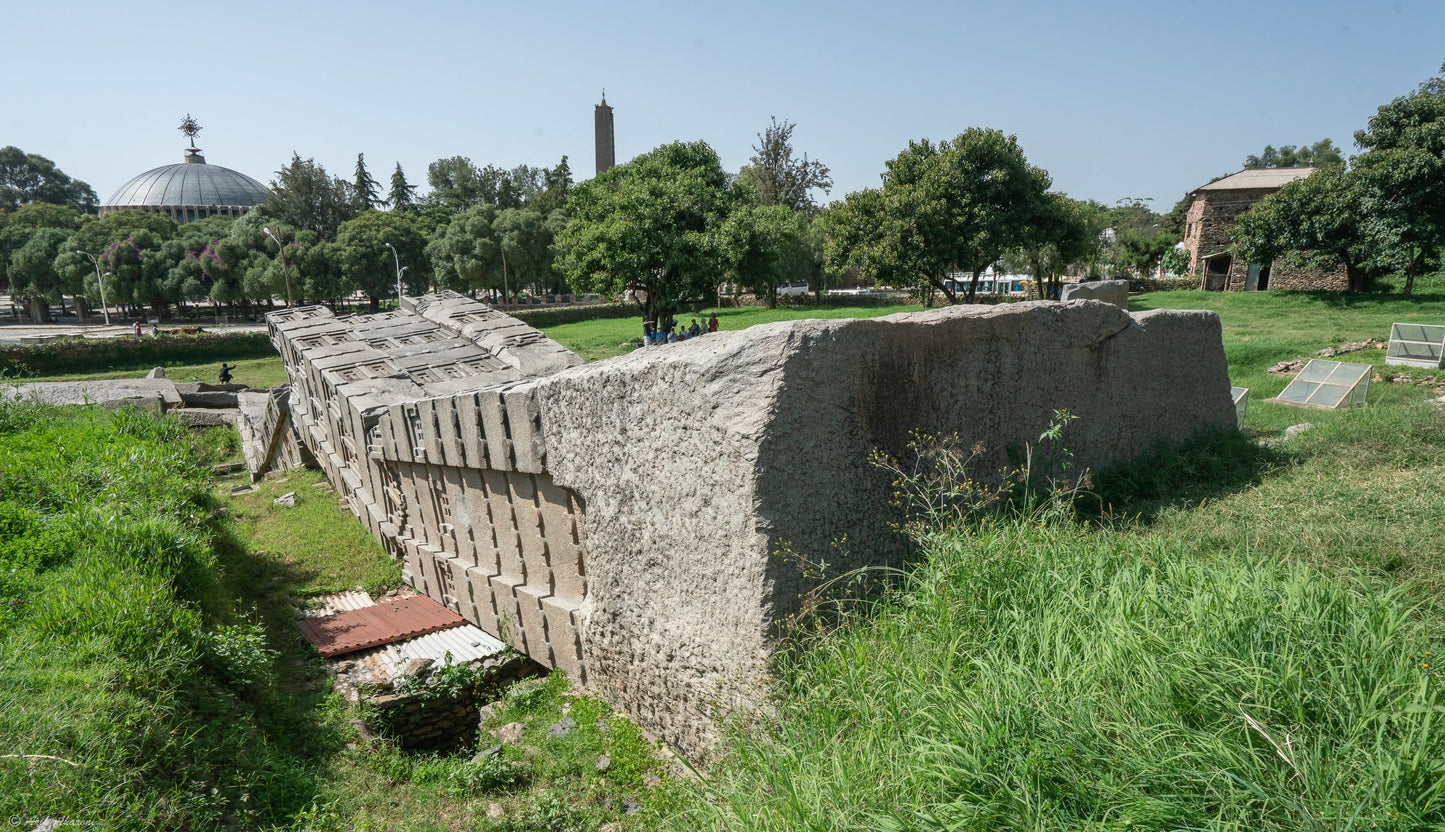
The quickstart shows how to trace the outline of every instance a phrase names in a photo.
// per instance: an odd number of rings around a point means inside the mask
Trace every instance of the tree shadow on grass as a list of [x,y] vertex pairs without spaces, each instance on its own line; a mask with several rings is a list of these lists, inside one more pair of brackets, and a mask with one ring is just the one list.
[[[324,703],[331,691],[325,663],[302,635],[295,622],[289,593],[315,579],[310,570],[251,551],[233,525],[216,512],[210,527],[217,568],[202,590],[207,617],[215,621],[254,622],[264,630],[267,649],[274,651],[264,673],[241,684],[227,677],[224,667],[214,669],[224,694],[211,686],[193,691],[190,704],[198,720],[213,727],[202,736],[198,756],[214,766],[239,742],[247,749],[228,758],[228,782],[250,784],[246,822],[285,823],[291,815],[309,806],[321,789],[325,762],[344,749],[351,738]],[[212,498],[209,506],[216,510],[222,503]]]
[[1104,469],[1092,475],[1094,499],[1084,500],[1080,510],[1086,518],[1096,521],[1124,518],[1146,525],[1151,523],[1167,508],[1221,498],[1261,483],[1268,472],[1293,463],[1296,457],[1284,451],[1262,446],[1253,438],[1233,429],[1207,432],[1189,441],[1177,443],[1159,442],[1133,461]]
[[1323,306],[1334,309],[1371,308],[1382,303],[1406,300],[1422,303],[1432,303],[1445,302],[1445,289],[1435,282],[1425,283],[1418,280],[1411,296],[1405,297],[1401,290],[1405,282],[1402,275],[1397,281],[1388,279],[1378,281],[1375,287],[1363,292],[1317,291],[1291,292],[1297,296],[1307,298]]

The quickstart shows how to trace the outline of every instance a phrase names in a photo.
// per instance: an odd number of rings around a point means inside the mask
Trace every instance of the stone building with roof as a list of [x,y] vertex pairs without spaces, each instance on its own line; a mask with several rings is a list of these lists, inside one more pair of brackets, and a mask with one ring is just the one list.
[[1193,201],[1186,215],[1184,245],[1190,256],[1192,274],[1200,278],[1200,289],[1212,291],[1250,291],[1270,289],[1342,291],[1348,289],[1348,278],[1343,268],[1328,270],[1294,268],[1280,261],[1262,264],[1244,262],[1235,257],[1229,237],[1235,218],[1260,200],[1291,182],[1306,178],[1316,171],[1313,167],[1247,169],[1202,186],[1191,193]]
[[99,209],[100,216],[116,210],[138,210],[170,216],[178,224],[215,216],[239,216],[247,213],[270,196],[268,189],[258,181],[242,173],[223,166],[208,164],[194,143],[195,134],[201,129],[188,115],[181,128],[192,141],[180,163],[154,168],[132,178],[113,193]]

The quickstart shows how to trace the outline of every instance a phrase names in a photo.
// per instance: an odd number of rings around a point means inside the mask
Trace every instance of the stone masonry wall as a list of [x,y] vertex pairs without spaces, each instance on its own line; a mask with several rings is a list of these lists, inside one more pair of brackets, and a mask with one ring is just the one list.
[[[1208,288],[1203,256],[1231,250],[1229,232],[1236,218],[1258,201],[1276,190],[1272,189],[1241,189],[1202,191],[1197,194],[1186,215],[1185,249],[1190,253],[1191,271],[1201,279],[1200,288]],[[1347,275],[1342,267],[1334,270],[1299,269],[1285,265],[1280,259],[1271,264],[1268,289],[1307,291],[1312,290],[1344,291],[1348,288]],[[1221,288],[1225,291],[1242,290],[1246,287],[1249,264],[1232,256],[1229,270]]]

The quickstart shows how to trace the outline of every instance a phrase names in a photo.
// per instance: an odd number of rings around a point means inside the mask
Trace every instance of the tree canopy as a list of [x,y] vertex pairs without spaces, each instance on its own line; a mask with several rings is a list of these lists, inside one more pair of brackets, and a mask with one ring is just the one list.
[[271,195],[255,210],[264,216],[286,225],[312,231],[324,239],[333,239],[341,225],[358,214],[350,185],[339,178],[330,176],[323,167],[312,159],[303,160],[294,152],[291,162],[279,171],[271,185]]
[[888,163],[881,190],[850,193],[827,224],[840,238],[829,246],[830,265],[839,270],[851,266],[898,285],[907,285],[930,295],[936,289],[955,302],[955,290],[945,279],[952,271],[963,270],[973,274],[966,296],[973,301],[981,272],[1012,248],[1041,241],[1039,236],[1049,225],[1038,220],[1053,207],[1047,194],[1051,179],[1045,170],[1029,165],[1015,138],[993,129],[970,128],[953,139],[934,143],[926,139],[910,142],[908,148]]
[[758,135],[759,144],[753,146],[754,154],[738,174],[735,185],[753,204],[760,206],[780,205],[796,211],[817,209],[811,192],[818,190],[828,193],[833,185],[829,168],[818,160],[810,160],[805,152],[800,160],[794,156],[791,139],[796,124],[786,120],[780,122],[773,116],[767,129]]
[[1279,148],[1267,145],[1260,154],[1247,156],[1244,163],[1246,169],[1270,168],[1343,165],[1345,160],[1341,150],[1329,138],[1318,141],[1311,145],[1286,145]]
[[385,207],[387,203],[380,195],[380,186],[367,170],[364,159],[364,153],[358,153],[351,190],[356,210],[362,211]]
[[1362,186],[1362,207],[1379,226],[1377,232],[1407,276],[1405,294],[1412,292],[1414,279],[1424,264],[1436,258],[1445,242],[1445,65],[1440,75],[1428,80],[1413,92],[1380,107],[1354,139],[1364,152],[1353,159],[1353,168]]
[[814,254],[809,237],[809,220],[806,214],[781,204],[773,205],[747,205],[736,208],[720,226],[717,233],[717,246],[721,263],[730,279],[752,290],[759,296],[767,299],[770,308],[776,307],[778,286],[796,282],[810,282],[814,276]]
[[[426,290],[430,273],[425,256],[426,239],[404,213],[373,211],[365,211],[343,224],[336,237],[333,259],[350,285],[366,294],[376,308],[380,298],[396,295],[397,263],[408,268],[403,275],[404,288],[411,293],[422,293]],[[395,249],[395,255],[385,246],[388,242]]]
[[573,188],[569,220],[556,237],[557,265],[574,289],[619,295],[630,291],[643,307],[644,316],[666,329],[683,300],[705,295],[715,287],[721,276],[714,232],[730,208],[726,177],[716,152],[705,142],[675,142],[657,148]]
[[1350,290],[1366,289],[1365,262],[1372,254],[1372,243],[1366,232],[1366,222],[1360,210],[1361,184],[1359,175],[1340,166],[1331,166],[1288,184],[1261,200],[1237,218],[1229,234],[1237,254],[1247,262],[1268,263],[1288,254],[1296,260],[1326,258],[1346,269]]
[[70,177],[56,167],[54,161],[36,154],[28,154],[13,145],[0,148],[0,212],[14,210],[27,203],[47,203],[69,207],[92,214],[97,210],[98,201],[95,193],[88,184]]
[[398,161],[391,176],[387,202],[394,210],[405,210],[415,205],[415,196],[416,186],[409,184],[400,163]]

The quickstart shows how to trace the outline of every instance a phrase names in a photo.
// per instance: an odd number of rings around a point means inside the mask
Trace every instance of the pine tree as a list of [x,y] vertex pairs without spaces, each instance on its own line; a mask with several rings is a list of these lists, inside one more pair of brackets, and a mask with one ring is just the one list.
[[359,153],[356,164],[353,186],[353,194],[358,212],[386,206],[387,202],[380,199],[379,186],[369,173],[365,165],[363,153]]
[[391,186],[388,203],[393,209],[400,210],[412,207],[415,203],[414,195],[417,187],[408,184],[399,161],[391,177]]

